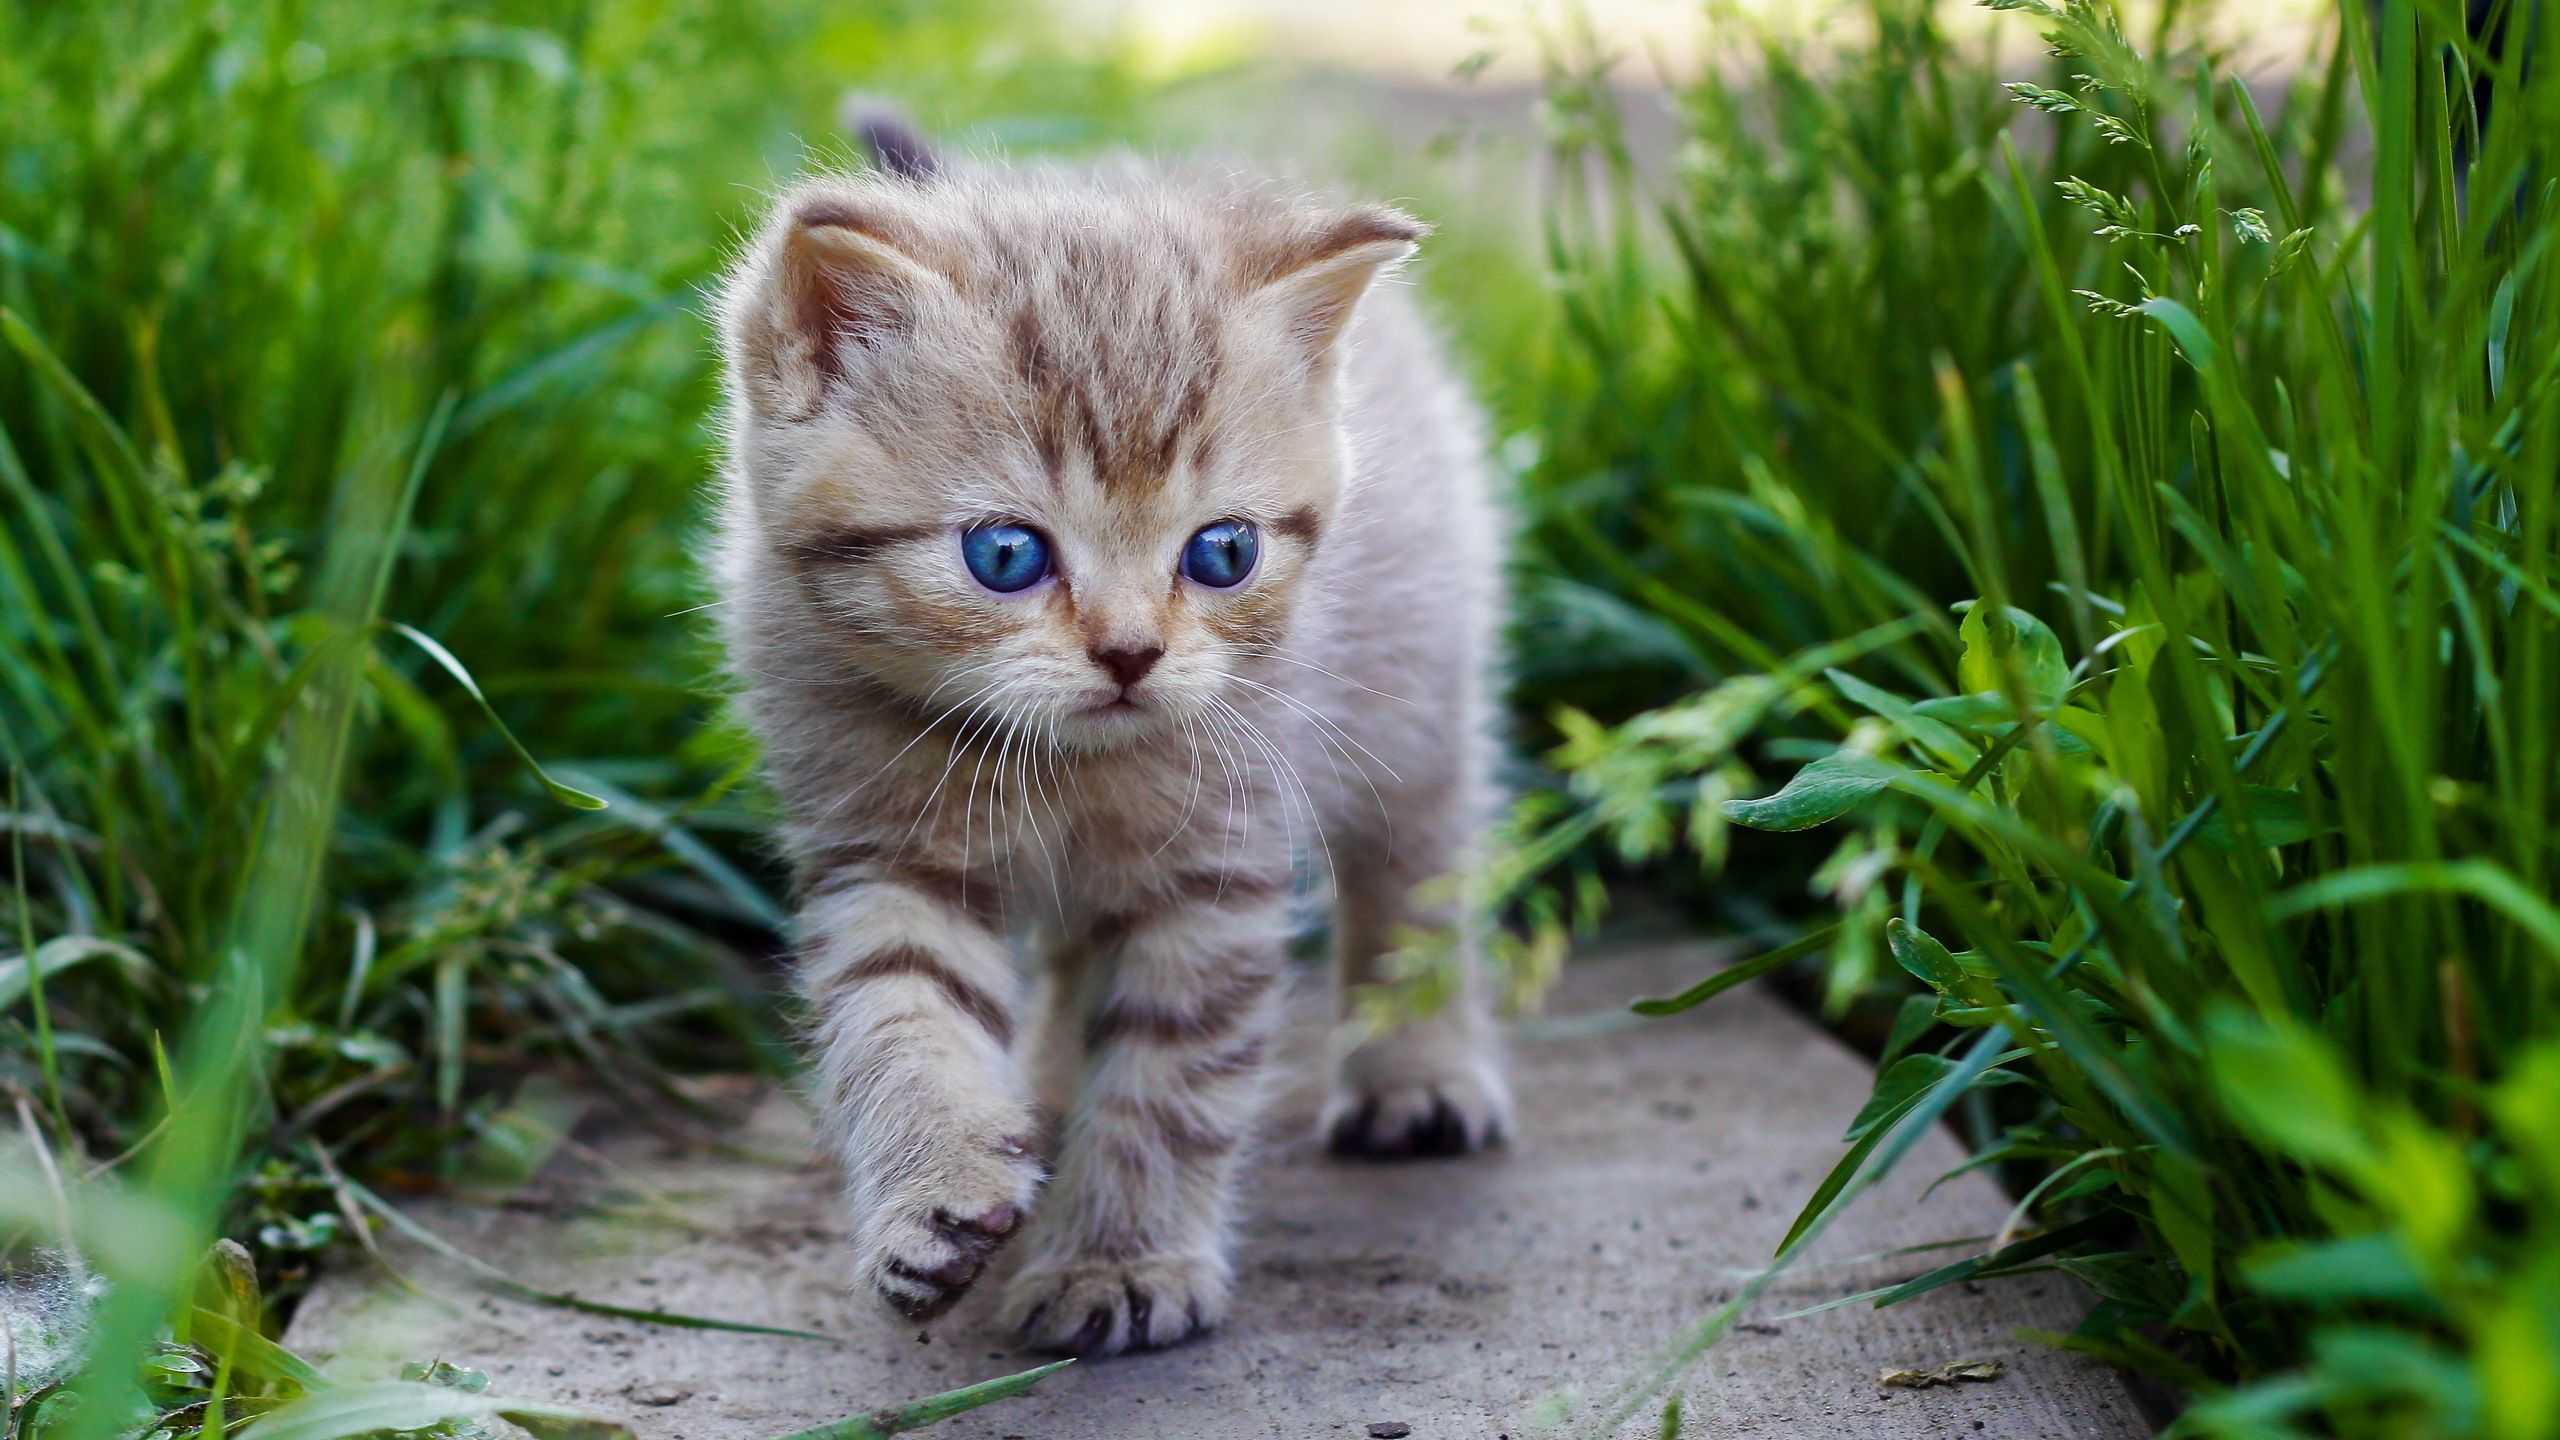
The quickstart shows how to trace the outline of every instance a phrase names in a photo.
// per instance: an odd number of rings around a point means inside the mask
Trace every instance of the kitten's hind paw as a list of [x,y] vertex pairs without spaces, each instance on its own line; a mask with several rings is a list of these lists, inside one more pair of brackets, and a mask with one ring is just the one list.
[[1211,1256],[1174,1255],[1149,1256],[1129,1261],[1075,1261],[1053,1265],[1036,1260],[1009,1284],[1004,1318],[1031,1348],[1095,1358],[1130,1350],[1164,1348],[1192,1338],[1216,1326],[1225,1316],[1229,1279],[1225,1266]]
[[1399,1078],[1394,1083],[1362,1083],[1350,1067],[1328,1105],[1320,1128],[1333,1154],[1378,1159],[1457,1156],[1502,1144],[1511,1127],[1511,1105],[1507,1088],[1489,1062],[1479,1062],[1434,1078]]

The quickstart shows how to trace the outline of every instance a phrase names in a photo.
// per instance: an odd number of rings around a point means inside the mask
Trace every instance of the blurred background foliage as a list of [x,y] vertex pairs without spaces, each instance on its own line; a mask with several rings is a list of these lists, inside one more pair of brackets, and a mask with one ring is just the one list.
[[[0,1081],[15,1105],[5,1213],[114,1278],[98,1354],[206,1356],[279,1405],[305,1380],[246,1338],[397,1195],[546,1143],[511,1096],[554,1071],[681,1110],[701,1069],[789,1070],[774,961],[783,923],[747,741],[722,719],[689,548],[703,519],[712,383],[699,290],[774,183],[847,156],[836,119],[848,91],[891,96],[944,138],[1017,155],[1204,151],[1400,199],[1441,225],[1418,281],[1484,392],[1520,511],[1514,663],[1521,803],[1501,863],[1525,989],[1612,906],[1754,935],[1768,950],[1657,1011],[1769,974],[1879,1058],[1879,1088],[1781,1261],[1925,1128],[1950,1119],[2021,1203],[2006,1233],[1899,1291],[2059,1265],[2097,1297],[2075,1344],[2153,1377],[2193,1432],[2527,1437],[2560,1434],[2560,917],[2551,906],[2556,685],[2554,165],[2551,6],[2035,0],[1681,6],[1662,46],[1572,10],[1470,29],[1426,72],[1271,65],[1252,27],[1343,21],[1341,7],[934,4],[0,0],[0,762],[7,765]],[[73,1404],[17,1414],[13,1430],[205,1429],[204,1389],[100,1363]],[[1381,33],[1449,6],[1356,8]],[[1677,1372],[1666,1364],[1609,1399],[1629,1411]],[[1757,1287],[1670,1352],[1709,1345]]]

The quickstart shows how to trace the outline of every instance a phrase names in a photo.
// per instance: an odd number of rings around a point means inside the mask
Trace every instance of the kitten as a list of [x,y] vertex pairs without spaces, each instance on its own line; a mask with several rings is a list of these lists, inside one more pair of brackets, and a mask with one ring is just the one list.
[[[1228,1304],[1233,1177],[1263,1093],[1297,864],[1331,875],[1342,980],[1357,985],[1415,928],[1453,930],[1472,976],[1472,921],[1426,883],[1467,868],[1493,804],[1491,713],[1501,545],[1476,415],[1405,298],[1373,284],[1413,252],[1426,227],[1387,207],[1333,207],[1257,185],[1119,172],[958,171],[883,147],[896,173],[813,180],[789,190],[727,277],[717,304],[731,397],[716,568],[746,712],[764,740],[800,885],[801,989],[813,1013],[816,1102],[849,1187],[857,1280],[913,1319],[949,1308],[1038,1208],[1003,1312],[1033,1346],[1091,1355],[1176,1343],[1219,1322]],[[1511,1112],[1480,987],[1471,977],[1447,1009],[1348,1054],[1323,1123],[1336,1151],[1375,1156],[1468,1152],[1501,1139]],[[1032,1036],[1015,950],[1038,956],[1048,1011]],[[1058,1138],[1045,1185],[1034,1071]]]

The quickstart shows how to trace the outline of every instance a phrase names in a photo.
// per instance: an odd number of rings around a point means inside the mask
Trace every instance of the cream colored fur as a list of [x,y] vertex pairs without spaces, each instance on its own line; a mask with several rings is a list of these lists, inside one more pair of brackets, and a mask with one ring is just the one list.
[[[1264,1092],[1291,894],[1302,864],[1333,892],[1343,980],[1364,982],[1411,926],[1455,926],[1472,968],[1472,921],[1418,901],[1416,887],[1469,866],[1487,815],[1501,544],[1476,415],[1402,292],[1371,283],[1406,258],[1422,227],[1381,207],[1333,207],[1238,181],[1187,181],[1127,169],[814,180],[789,192],[735,265],[718,302],[732,397],[716,568],[732,659],[782,801],[803,893],[800,986],[812,1008],[816,1101],[849,1188],[856,1282],[916,1318],[940,1313],[1018,1232],[1028,1253],[1002,1302],[1031,1344],[1089,1354],[1179,1342],[1226,1313],[1234,1174]],[[1474,984],[1440,1015],[1350,1052],[1324,1123],[1337,1149],[1368,1154],[1459,1152],[1500,1138],[1510,1110],[1483,1001]],[[960,531],[996,521],[1034,525],[1056,546],[1059,576],[1016,596],[980,587],[961,562]],[[1188,536],[1223,518],[1257,525],[1260,564],[1233,592],[1201,587],[1176,572]],[[1125,691],[1096,657],[1155,647],[1165,653]],[[1049,1013],[1028,1015],[1026,965]]]

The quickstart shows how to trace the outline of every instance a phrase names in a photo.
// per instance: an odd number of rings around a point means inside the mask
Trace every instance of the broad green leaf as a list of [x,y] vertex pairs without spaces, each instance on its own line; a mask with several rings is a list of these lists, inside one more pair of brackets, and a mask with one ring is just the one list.
[[1754,829],[1785,832],[1813,828],[1845,814],[1908,772],[1878,757],[1860,752],[1844,750],[1811,762],[1799,770],[1778,793],[1760,799],[1725,801],[1722,810],[1729,820]]
[[[1942,1055],[1926,1052],[1902,1056],[1879,1078],[1872,1094],[1842,1138],[1852,1143],[1866,1138],[1906,1111],[1912,1103],[1959,1069],[1959,1062]],[[1974,1087],[2019,1083],[2023,1078],[1998,1068],[1990,1068],[1972,1082]],[[2024,1056],[2024,1051],[2014,1051],[1994,1061],[1994,1067]]]
[[2293,1023],[2273,1024],[2228,1006],[2212,1015],[2206,1023],[2207,1059],[2222,1102],[2247,1126],[2295,1157],[2312,1165],[2371,1174],[2376,1156],[2364,1122],[2367,1100],[2326,1041]]
[[1915,1045],[1935,1022],[1938,1001],[1934,993],[1912,993],[1904,997],[1877,1063],[1887,1069]]
[[2009,693],[2010,676],[2014,673],[2027,698],[2043,709],[2057,705],[2068,690],[2070,668],[2058,638],[2042,621],[2030,613],[2013,606],[1993,606],[1977,603],[1967,610],[1959,630],[1963,648],[1958,667],[1958,680],[1967,692]]
[[1944,945],[1898,915],[1886,923],[1887,947],[1899,966],[1962,1007],[1982,1009],[2002,1007],[2003,1000],[1998,987],[1990,981],[1991,967],[1969,968],[1964,958],[1951,954]]
[[2364,1397],[2385,1398],[2419,1406],[2429,1416],[2408,1433],[2452,1436],[2476,1434],[2480,1397],[2472,1372],[2457,1357],[2409,1331],[2372,1325],[2325,1326],[2312,1335],[2312,1349],[2319,1369],[2334,1377],[2342,1392]]
[[[2305,797],[2299,791],[2255,785],[2240,786],[2239,803],[2244,806],[2258,846],[2274,847],[2299,843],[2326,831],[2312,826]],[[2195,832],[2195,843],[2220,855],[2234,852],[2240,845],[2239,827],[2231,817],[2233,798],[2226,793],[2220,805]]]
[[2422,1262],[2443,1266],[2459,1263],[2466,1235],[2478,1205],[2471,1167],[2461,1142],[2432,1123],[2396,1106],[2382,1111],[2374,1123],[2379,1135],[2379,1169],[2365,1181],[2366,1197],[2395,1220]]
[[1912,702],[1837,668],[1823,673],[1847,699],[1894,723],[1911,739],[1939,760],[1959,769],[1969,764],[1980,750],[1952,726],[1930,717]]
[[2544,1041],[2516,1064],[2489,1097],[2488,1109],[2521,1161],[2532,1170],[2533,1183],[2546,1195],[2560,1195],[2560,1038]]
[[1923,1052],[1902,1057],[1879,1077],[1871,1095],[1846,1130],[1843,1140],[1855,1142],[1871,1135],[1917,1097],[1956,1068],[1956,1062],[1938,1054]]
[[1959,993],[1967,978],[1966,973],[1945,946],[1898,915],[1887,923],[1888,947],[1897,963],[1908,972],[1941,993]]
[[2499,1437],[2534,1435],[2538,1426],[2547,1434],[2551,1417],[2560,1413],[2560,1250],[2546,1246],[2510,1281],[2498,1304],[2482,1317],[2475,1330],[2473,1364],[2490,1433]]
[[380,1381],[342,1384],[316,1391],[260,1417],[240,1429],[241,1440],[339,1440],[381,1432],[421,1430],[451,1420],[479,1420],[507,1413],[570,1420],[588,1418],[570,1407],[515,1401],[412,1381]]
[[286,1385],[298,1390],[316,1390],[326,1383],[315,1367],[298,1355],[222,1313],[198,1307],[189,1318],[197,1341],[216,1353],[226,1356],[239,1377],[272,1385]]
[[2164,1150],[2153,1155],[2149,1201],[2152,1220],[2189,1278],[2189,1305],[2209,1311],[2214,1304],[2221,1239],[2214,1228],[2214,1199],[2209,1177],[2199,1160]]
[[[158,973],[146,957],[123,943],[90,936],[68,935],[41,943],[35,951],[35,967],[48,985],[55,976],[92,962],[109,962],[137,987],[153,982]],[[27,956],[15,955],[0,960],[0,1013],[4,1013],[29,993],[31,978]]]
[[[1922,719],[1934,720],[1986,741],[1996,741],[2008,735],[2018,724],[2016,712],[2006,695],[1996,691],[1936,698],[1912,707]],[[2070,707],[2053,709],[2045,733],[2058,753],[2069,755],[2088,754],[2093,748],[2082,732],[2098,723],[2098,717]]]
[[2218,366],[2220,351],[2200,320],[2185,306],[2169,298],[2152,298],[2133,308],[2158,320],[2171,334],[2192,365],[2200,371],[2211,372]]
[[2381,1303],[2421,1307],[2433,1306],[2434,1294],[2430,1282],[2397,1236],[2386,1231],[2338,1239],[2301,1242],[2270,1247],[2249,1258],[2241,1268],[2249,1288],[2274,1299],[2314,1306]]

